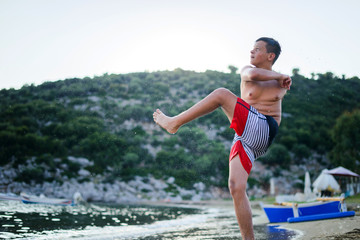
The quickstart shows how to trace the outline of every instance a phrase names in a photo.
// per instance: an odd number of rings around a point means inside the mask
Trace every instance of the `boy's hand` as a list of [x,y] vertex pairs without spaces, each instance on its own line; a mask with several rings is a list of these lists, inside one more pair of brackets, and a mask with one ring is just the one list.
[[286,89],[289,90],[290,90],[290,87],[292,83],[292,78],[291,80],[290,76],[286,75],[283,75],[281,79],[279,81],[281,87]]

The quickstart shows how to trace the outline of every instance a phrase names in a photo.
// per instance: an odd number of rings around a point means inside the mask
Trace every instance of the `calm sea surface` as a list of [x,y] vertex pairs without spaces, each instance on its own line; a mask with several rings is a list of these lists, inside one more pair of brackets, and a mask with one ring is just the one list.
[[[240,239],[240,234],[234,213],[232,208],[206,206],[195,208],[184,206],[121,205],[99,204],[90,204],[64,207],[60,206],[24,204],[16,201],[0,201],[0,239],[100,239],[134,239],[149,240],[166,239],[170,240],[187,239]],[[270,239],[283,240],[292,239],[297,233],[265,224],[256,225],[256,220],[254,228],[256,239]]]

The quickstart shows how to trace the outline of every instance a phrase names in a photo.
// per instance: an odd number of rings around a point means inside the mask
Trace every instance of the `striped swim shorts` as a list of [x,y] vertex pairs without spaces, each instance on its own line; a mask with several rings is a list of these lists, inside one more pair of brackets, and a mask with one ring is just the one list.
[[278,125],[273,117],[261,114],[254,108],[240,98],[238,98],[230,128],[235,129],[235,134],[232,145],[229,158],[229,162],[237,155],[239,155],[240,160],[245,170],[246,170],[249,175],[255,159],[265,154],[268,148],[271,144],[278,130]]

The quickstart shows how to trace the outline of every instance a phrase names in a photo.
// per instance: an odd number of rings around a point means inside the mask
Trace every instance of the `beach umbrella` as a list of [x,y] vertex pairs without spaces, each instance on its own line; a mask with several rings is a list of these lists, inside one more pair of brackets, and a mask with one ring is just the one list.
[[347,190],[346,191],[345,194],[351,196],[358,192],[360,192],[356,189],[360,187],[360,183],[354,183],[353,181],[356,177],[359,182],[360,179],[360,175],[352,171],[341,166],[338,167],[330,170],[329,169],[328,173],[334,176],[340,177],[339,178],[339,180],[342,185],[342,188]]
[[305,177],[304,193],[306,196],[310,194],[311,194],[311,182],[309,172],[306,172]]
[[270,181],[270,195],[273,195],[271,196],[275,195],[275,182],[274,178],[271,178]]
[[340,166],[338,167],[330,170],[329,169],[327,173],[332,175],[339,176],[343,176],[356,177],[360,177],[360,175],[356,173],[352,172],[352,171]]
[[314,181],[313,186],[314,190],[318,191],[318,192],[326,190],[331,191],[340,191],[340,187],[339,185],[333,176],[327,173],[329,171],[326,169],[324,170],[323,170],[319,177]]

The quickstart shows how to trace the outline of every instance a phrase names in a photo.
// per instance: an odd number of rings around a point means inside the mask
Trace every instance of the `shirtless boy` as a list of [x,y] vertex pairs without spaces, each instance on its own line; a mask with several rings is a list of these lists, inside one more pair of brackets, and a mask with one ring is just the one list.
[[271,38],[259,38],[255,43],[254,47],[250,52],[250,60],[251,66],[245,66],[241,71],[241,82],[240,86],[241,98],[239,98],[227,89],[221,88],[215,90],[199,102],[187,110],[176,116],[172,117],[167,116],[158,109],[154,112],[153,117],[155,122],[170,133],[174,134],[183,125],[199,117],[209,113],[220,107],[226,115],[231,123],[230,128],[235,129],[235,135],[230,154],[229,181],[229,189],[232,196],[237,219],[243,239],[254,239],[251,208],[246,192],[247,180],[251,170],[254,160],[264,154],[270,145],[276,133],[281,121],[281,105],[283,97],[290,88],[292,81],[290,77],[286,75],[272,71],[272,66],[275,62],[280,54],[281,50],[279,43],[275,40]]

